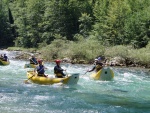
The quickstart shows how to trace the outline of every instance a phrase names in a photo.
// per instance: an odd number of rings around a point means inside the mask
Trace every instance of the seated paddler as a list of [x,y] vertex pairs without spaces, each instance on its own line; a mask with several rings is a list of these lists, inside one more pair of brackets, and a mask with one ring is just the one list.
[[101,58],[100,57],[97,59],[95,59],[94,65],[92,69],[91,69],[86,72],[91,72],[95,70],[95,72],[97,72],[103,68],[103,63],[101,62]]
[[37,60],[33,54],[32,54],[30,59],[29,57],[30,63],[31,64],[37,65],[38,64]]
[[67,75],[62,72],[67,70],[62,69],[60,65],[61,60],[55,60],[56,66],[54,67],[54,71],[55,77],[59,78],[63,78]]
[[39,59],[41,60],[38,60],[38,66],[36,66],[36,69],[35,67],[34,72],[38,72],[37,73],[38,76],[47,77],[45,74],[45,69],[48,69],[42,64],[43,60]]
[[3,61],[8,61],[9,60],[6,54],[4,54],[3,59]]

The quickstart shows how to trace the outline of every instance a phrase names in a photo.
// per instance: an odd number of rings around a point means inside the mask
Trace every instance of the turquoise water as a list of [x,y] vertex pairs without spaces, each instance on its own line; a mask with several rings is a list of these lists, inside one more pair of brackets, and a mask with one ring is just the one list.
[[[67,73],[80,73],[80,78],[77,85],[71,86],[49,85],[25,84],[23,80],[27,80],[26,73],[28,69],[24,69],[24,64],[29,62],[27,61],[10,59],[10,65],[6,66],[0,66],[0,113],[149,113],[150,109],[150,73],[146,70],[139,69],[121,68],[112,68],[115,74],[114,80],[110,81],[95,81],[90,79],[89,77],[91,73],[84,74],[86,70],[92,67],[91,65],[82,65],[62,64],[63,68],[67,69]],[[45,66],[48,68],[46,72],[48,74],[53,74],[54,63],[45,62]]]

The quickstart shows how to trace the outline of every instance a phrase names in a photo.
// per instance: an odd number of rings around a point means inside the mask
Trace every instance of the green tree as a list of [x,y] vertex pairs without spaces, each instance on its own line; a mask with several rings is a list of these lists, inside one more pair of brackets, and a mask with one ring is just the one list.
[[0,3],[0,46],[4,46],[7,47],[8,46],[12,46],[13,44],[14,37],[12,33],[12,29],[11,24],[9,21],[9,11],[8,10],[7,1],[3,0],[1,0]]
[[124,28],[126,32],[125,37],[126,37],[128,38],[128,42],[132,44],[134,46],[132,47],[138,48],[145,47],[148,43],[148,42],[150,39],[147,34],[149,29],[150,24],[149,23],[150,14],[149,10],[150,10],[149,6],[150,4],[150,0],[136,0],[136,2],[130,1],[129,2],[130,8],[131,6],[132,11],[130,15],[128,15],[128,18],[125,23],[125,28]]
[[79,33],[84,36],[84,38],[88,37],[89,35],[90,29],[91,31],[92,23],[92,17],[89,17],[91,16],[86,13],[83,13],[81,17],[79,19],[80,24],[79,27],[80,32]]

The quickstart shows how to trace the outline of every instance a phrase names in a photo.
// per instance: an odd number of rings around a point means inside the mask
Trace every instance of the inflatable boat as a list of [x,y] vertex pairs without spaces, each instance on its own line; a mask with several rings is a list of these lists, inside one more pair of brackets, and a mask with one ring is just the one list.
[[78,84],[77,83],[79,79],[79,73],[73,73],[64,78],[60,78],[50,77],[45,77],[37,76],[37,73],[36,73],[32,71],[27,71],[27,76],[28,80],[29,80],[33,83],[45,85],[51,85],[56,83],[60,83],[70,85]]
[[99,80],[108,81],[113,79],[114,78],[114,74],[113,70],[108,67],[104,67],[96,73],[91,74],[91,76],[90,77],[95,80]]
[[8,61],[4,61],[0,59],[0,65],[6,66],[4,65],[9,65],[11,63]]
[[39,65],[31,64],[26,64],[25,63],[24,68],[34,68]]

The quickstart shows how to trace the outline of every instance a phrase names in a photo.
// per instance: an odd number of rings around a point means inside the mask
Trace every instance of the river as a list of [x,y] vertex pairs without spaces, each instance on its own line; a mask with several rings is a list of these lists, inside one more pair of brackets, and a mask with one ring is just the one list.
[[[92,67],[92,65],[67,64],[63,63],[61,64],[63,68],[67,69],[67,73],[80,73],[80,77],[77,85],[71,86],[50,85],[25,84],[24,81],[27,80],[26,71],[32,69],[25,69],[24,66],[29,61],[21,60],[17,60],[13,59],[15,54],[11,52],[5,51],[0,51],[0,54],[6,53],[10,59],[10,65],[6,66],[0,66],[0,113],[150,113],[150,72],[147,70],[131,68],[123,68],[111,67],[115,75],[114,80],[110,81],[95,81],[89,78],[91,73],[84,74],[86,70]],[[45,62],[45,66],[49,69],[45,70],[47,74],[53,74],[53,68],[55,64],[52,62]]]

